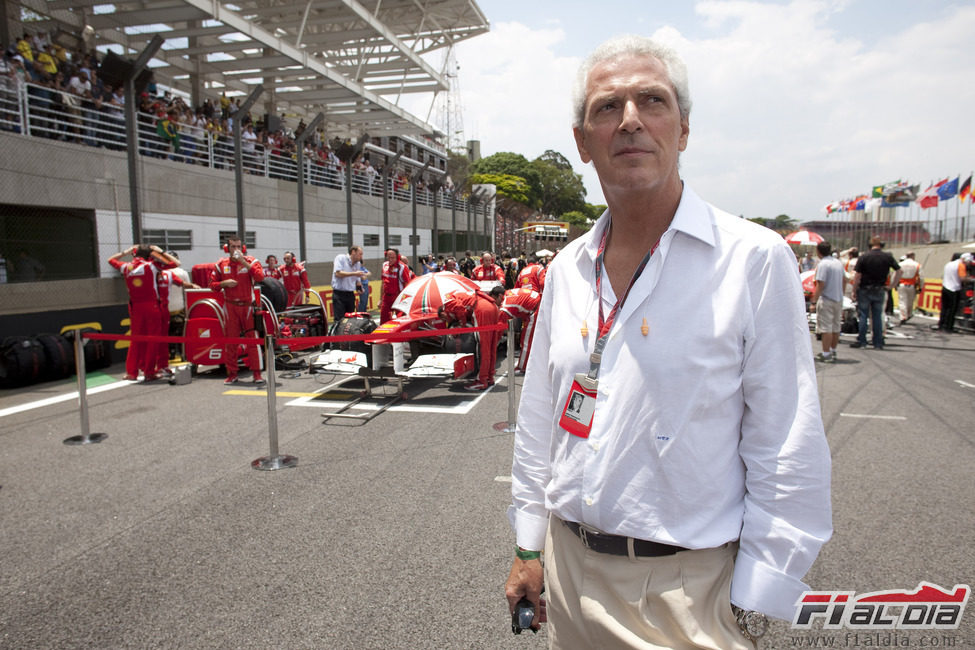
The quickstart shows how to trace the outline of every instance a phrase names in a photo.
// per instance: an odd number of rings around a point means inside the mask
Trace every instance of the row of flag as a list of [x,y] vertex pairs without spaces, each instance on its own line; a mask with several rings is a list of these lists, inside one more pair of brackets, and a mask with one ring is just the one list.
[[827,214],[856,211],[871,211],[878,207],[908,207],[911,202],[917,202],[921,208],[937,207],[939,201],[945,201],[957,196],[961,202],[968,200],[975,202],[975,192],[972,187],[973,176],[971,174],[964,182],[960,183],[960,175],[954,179],[946,178],[932,184],[922,192],[919,184],[912,184],[898,180],[890,183],[874,186],[870,195],[864,194],[848,200],[833,202],[824,207]]

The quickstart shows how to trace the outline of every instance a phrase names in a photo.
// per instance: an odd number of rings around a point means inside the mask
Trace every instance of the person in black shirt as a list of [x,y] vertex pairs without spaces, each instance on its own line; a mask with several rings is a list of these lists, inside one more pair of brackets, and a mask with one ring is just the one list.
[[882,250],[885,244],[878,236],[870,239],[870,250],[860,255],[854,269],[855,273],[852,285],[852,299],[856,302],[859,325],[858,340],[850,345],[855,348],[866,347],[867,317],[871,318],[873,335],[872,342],[875,349],[882,350],[884,346],[884,331],[883,314],[886,297],[886,287],[889,271],[894,269],[895,275],[890,285],[897,286],[899,282],[901,273],[900,267],[892,255]]

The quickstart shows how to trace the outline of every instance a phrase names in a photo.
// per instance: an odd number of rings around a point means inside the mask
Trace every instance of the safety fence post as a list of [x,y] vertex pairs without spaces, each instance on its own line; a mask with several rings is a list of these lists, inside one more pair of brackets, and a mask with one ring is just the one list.
[[251,465],[253,469],[266,471],[295,467],[298,460],[296,456],[279,455],[278,442],[278,434],[276,404],[276,392],[275,361],[273,339],[272,335],[266,335],[265,340],[265,351],[267,382],[268,424],[269,432],[269,455],[252,461]]
[[508,418],[507,422],[501,422],[494,425],[495,430],[507,433],[513,433],[516,429],[516,387],[514,369],[514,357],[516,348],[515,325],[515,318],[509,320],[507,335],[507,375],[508,379],[507,383],[508,387]]
[[83,351],[81,328],[74,330],[75,337],[74,350],[80,407],[81,429],[81,435],[72,436],[64,440],[62,444],[71,445],[82,445],[98,443],[108,437],[106,433],[90,433],[88,407],[86,393],[86,380],[85,363]]

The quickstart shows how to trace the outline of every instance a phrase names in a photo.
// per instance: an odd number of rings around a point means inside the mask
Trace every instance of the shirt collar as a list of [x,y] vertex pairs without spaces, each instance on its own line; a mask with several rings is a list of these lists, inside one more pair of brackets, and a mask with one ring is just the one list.
[[[714,217],[709,205],[700,198],[687,183],[684,183],[680,202],[669,227],[668,231],[680,232],[695,238],[711,246],[715,246],[714,227]],[[608,227],[611,220],[610,210],[606,209],[594,226],[585,236],[585,241],[582,247],[582,252],[592,260],[595,260],[603,231]]]

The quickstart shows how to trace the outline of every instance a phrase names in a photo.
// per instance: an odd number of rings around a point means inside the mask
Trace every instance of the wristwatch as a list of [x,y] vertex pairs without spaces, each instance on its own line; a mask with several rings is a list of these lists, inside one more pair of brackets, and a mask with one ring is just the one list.
[[732,604],[731,607],[743,636],[748,640],[755,641],[760,638],[767,632],[768,626],[768,620],[765,614],[752,610],[744,610]]

